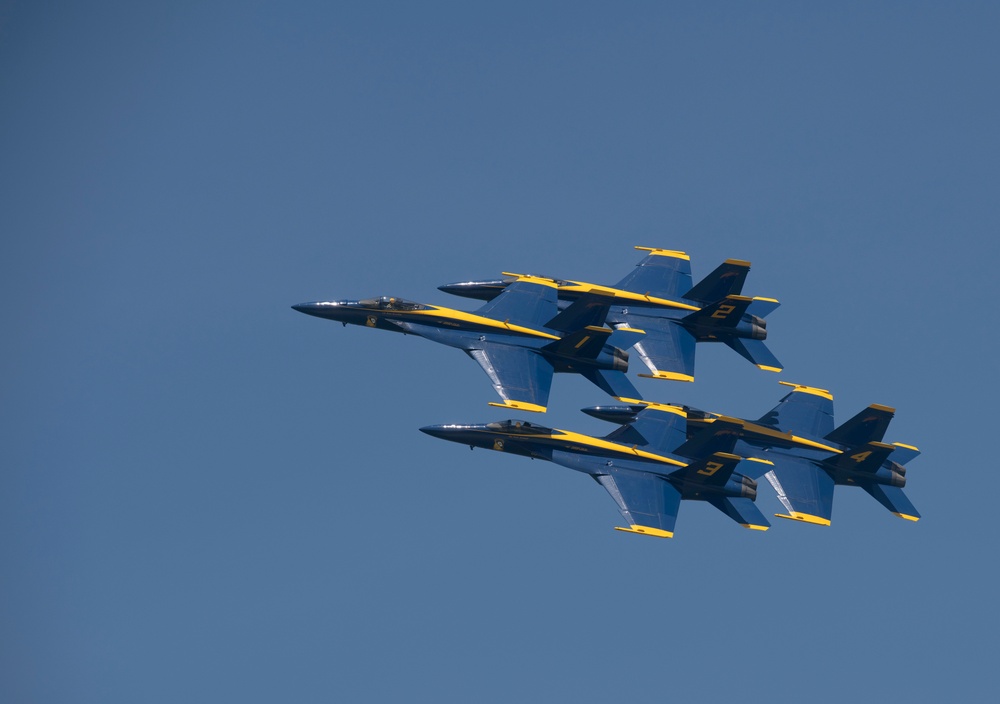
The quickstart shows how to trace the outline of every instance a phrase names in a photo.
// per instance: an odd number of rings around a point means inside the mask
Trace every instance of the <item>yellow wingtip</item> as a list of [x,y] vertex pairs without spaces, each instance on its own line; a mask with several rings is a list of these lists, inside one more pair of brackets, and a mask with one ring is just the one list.
[[669,538],[673,538],[673,532],[667,531],[661,529],[638,525],[637,524],[629,527],[624,527],[616,526],[615,530],[624,532],[628,532],[652,536],[652,537]]
[[827,390],[793,383],[784,381],[779,381],[779,384],[791,387],[795,391],[819,396],[833,401],[833,396],[831,392]]
[[694,376],[680,373],[662,371],[658,370],[652,374],[639,374],[638,376],[645,378],[679,381],[684,382],[694,382]]
[[777,517],[817,525],[831,526],[831,520],[817,516],[793,511],[788,514],[773,514]]
[[491,402],[488,405],[496,407],[542,413],[546,412],[547,408],[548,407],[526,402],[507,400],[503,403]]
[[639,246],[635,246],[636,250],[649,252],[652,255],[661,256],[665,256],[687,260],[690,260],[690,256],[686,253],[682,251]]

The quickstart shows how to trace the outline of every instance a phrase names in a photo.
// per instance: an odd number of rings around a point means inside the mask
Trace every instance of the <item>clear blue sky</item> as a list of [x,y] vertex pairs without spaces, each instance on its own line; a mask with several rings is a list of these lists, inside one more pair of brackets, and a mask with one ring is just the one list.
[[[997,312],[993,300],[1000,225],[1000,10],[995,3],[578,3],[78,2],[0,2],[0,482],[0,702],[658,701],[981,701],[993,695],[999,626],[996,526]],[[438,284],[514,270],[613,284],[639,260],[634,244],[687,250],[698,278],[728,256],[754,262],[745,292],[783,301],[770,319],[770,346],[787,368],[780,376],[758,371],[727,349],[701,348],[694,385],[634,379],[646,397],[756,418],[783,395],[777,379],[832,389],[841,422],[871,402],[898,408],[886,439],[917,445],[924,454],[909,465],[907,492],[924,517],[917,525],[895,519],[860,490],[839,489],[830,529],[779,521],[767,534],[742,530],[709,506],[684,504],[672,542],[618,533],[614,502],[590,479],[551,464],[467,449],[420,434],[423,424],[501,420],[485,375],[460,353],[413,338],[333,325],[290,310],[299,301],[384,294],[472,308],[435,290]],[[557,376],[545,424],[594,434],[611,429],[577,409],[608,400],[583,379]],[[782,508],[762,491],[765,514]]]

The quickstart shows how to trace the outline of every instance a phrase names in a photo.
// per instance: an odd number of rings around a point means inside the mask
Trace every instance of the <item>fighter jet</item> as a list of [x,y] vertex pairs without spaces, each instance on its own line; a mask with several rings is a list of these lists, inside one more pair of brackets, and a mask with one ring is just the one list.
[[[728,428],[736,424],[740,438],[733,450],[736,454],[770,460],[771,465],[764,474],[788,513],[775,516],[820,525],[831,525],[834,490],[835,485],[859,486],[895,515],[910,521],[918,521],[920,515],[901,489],[907,484],[905,464],[920,454],[918,448],[902,443],[885,444],[881,441],[896,410],[887,406],[872,404],[839,427],[834,428],[833,395],[827,390],[784,382],[778,382],[793,388],[773,409],[758,420],[740,420],[686,407],[690,439],[687,451],[697,451],[697,436],[724,417]],[[587,414],[621,424],[639,416],[644,408],[640,403],[624,406],[600,406],[584,409]]]
[[[547,279],[557,287],[559,299],[568,303],[582,296],[598,296],[611,306],[606,322],[614,328],[640,328],[647,334],[633,348],[652,373],[639,376],[680,381],[694,381],[695,349],[697,342],[722,342],[760,368],[769,371],[780,371],[783,367],[763,342],[767,336],[766,316],[780,305],[775,299],[743,296],[741,291],[750,267],[750,262],[728,259],[696,285],[692,285],[690,258],[685,252],[644,247],[635,248],[649,253],[635,269],[612,288],[573,280]],[[503,279],[461,282],[439,286],[441,290],[454,295],[489,300],[518,278],[516,274],[505,273]]]
[[588,474],[606,489],[615,501],[628,526],[618,530],[665,538],[672,538],[680,502],[684,499],[706,501],[746,528],[765,531],[770,525],[755,505],[757,481],[736,471],[742,458],[732,452],[739,429],[722,417],[701,434],[695,452],[689,452],[685,411],[680,407],[649,403],[637,412],[633,420],[604,437],[595,437],[568,431],[544,427],[518,420],[469,425],[434,425],[421,428],[424,433],[461,444],[545,460]]
[[616,331],[603,326],[609,305],[591,297],[582,297],[560,313],[558,308],[555,284],[521,276],[484,306],[473,313],[386,296],[360,300],[318,301],[291,306],[295,310],[318,317],[350,324],[415,335],[463,350],[483,368],[503,402],[492,405],[536,412],[546,411],[553,373],[579,373],[615,398],[642,399],[627,377],[628,353],[614,344],[630,346],[643,335],[641,330]]

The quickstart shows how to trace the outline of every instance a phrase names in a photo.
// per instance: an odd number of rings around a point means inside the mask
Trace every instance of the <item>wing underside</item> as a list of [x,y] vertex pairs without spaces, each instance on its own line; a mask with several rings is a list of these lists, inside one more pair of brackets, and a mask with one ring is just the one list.
[[547,404],[554,368],[540,355],[529,349],[498,344],[483,343],[479,348],[466,350],[468,354],[480,365],[489,377],[496,392],[505,401],[501,405],[522,410],[545,412]]
[[786,385],[793,386],[794,390],[781,399],[776,407],[763,416],[759,421],[762,425],[767,425],[798,436],[822,438],[828,435],[834,428],[832,395],[824,390],[780,382]]
[[621,514],[628,523],[629,527],[615,529],[660,537],[672,537],[681,499],[681,495],[668,481],[654,474],[612,468],[608,473],[595,476],[596,480],[605,488],[615,501]]
[[558,310],[556,289],[550,286],[522,281],[517,281],[507,286],[500,294],[474,312],[479,315],[497,320],[504,321],[532,328],[539,328],[557,315]]
[[684,381],[694,381],[695,351],[696,339],[681,326],[667,319],[636,316],[634,322],[642,328],[647,334],[632,348],[649,370],[651,377]]
[[690,258],[682,252],[644,248],[638,248],[651,252],[633,270],[614,286],[616,288],[639,294],[648,294],[656,297],[677,300],[692,288],[692,280]]
[[765,476],[775,490],[779,500],[789,513],[775,516],[821,525],[831,525],[834,485],[834,479],[812,462],[795,458],[768,453],[768,457],[775,465]]

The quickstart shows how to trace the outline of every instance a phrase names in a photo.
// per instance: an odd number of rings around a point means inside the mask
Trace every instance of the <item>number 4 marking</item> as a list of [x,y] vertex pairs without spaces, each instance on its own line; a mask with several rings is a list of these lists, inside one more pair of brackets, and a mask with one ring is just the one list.
[[867,459],[870,455],[872,451],[864,451],[851,456],[851,459],[855,460],[855,462],[860,463]]

